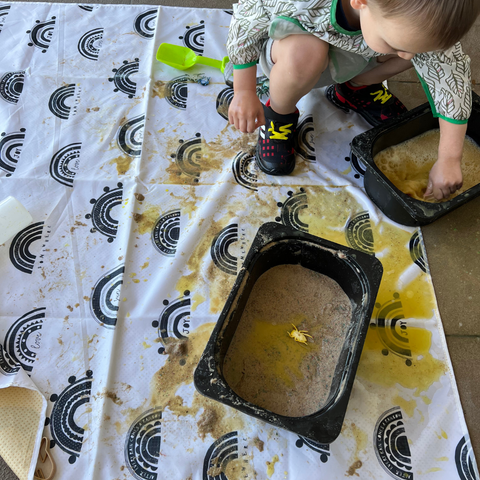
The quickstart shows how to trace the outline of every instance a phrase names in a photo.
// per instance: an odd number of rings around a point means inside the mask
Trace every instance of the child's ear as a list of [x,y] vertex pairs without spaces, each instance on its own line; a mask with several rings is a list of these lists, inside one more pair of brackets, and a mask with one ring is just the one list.
[[351,7],[356,10],[360,10],[366,7],[367,7],[367,0],[350,0]]

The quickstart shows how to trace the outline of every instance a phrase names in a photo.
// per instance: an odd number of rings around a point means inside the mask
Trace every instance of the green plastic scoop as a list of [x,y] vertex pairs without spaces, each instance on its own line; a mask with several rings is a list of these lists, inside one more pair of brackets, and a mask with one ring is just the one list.
[[197,56],[194,51],[189,48],[181,46],[166,43],[162,43],[157,50],[156,59],[161,62],[166,64],[176,69],[185,70],[190,68],[197,64],[200,64],[220,69],[222,73],[224,73],[225,67],[228,63],[229,59],[227,55],[221,61],[201,56]]

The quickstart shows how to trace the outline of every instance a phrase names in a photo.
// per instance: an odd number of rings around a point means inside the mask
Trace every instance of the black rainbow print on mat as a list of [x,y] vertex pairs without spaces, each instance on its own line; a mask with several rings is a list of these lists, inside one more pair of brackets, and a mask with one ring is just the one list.
[[228,274],[233,275],[237,275],[238,258],[232,254],[229,250],[232,244],[236,243],[239,239],[238,223],[234,223],[227,226],[218,233],[213,240],[210,251],[213,262],[219,269]]
[[111,190],[108,186],[103,189],[104,193],[97,199],[91,199],[90,202],[93,206],[91,213],[85,215],[85,219],[91,219],[93,226],[90,231],[92,233],[98,232],[107,237],[107,241],[111,243],[114,241],[117,234],[118,226],[119,221],[112,217],[111,212],[114,208],[122,203],[123,187],[122,183],[118,183],[116,188]]
[[[58,88],[50,96],[48,107],[51,112],[60,119],[67,120],[72,116],[77,115],[77,107],[80,100],[81,89],[80,85],[70,84]],[[72,103],[72,105],[68,105],[67,102]]]
[[52,158],[50,164],[50,176],[59,183],[68,187],[73,187],[74,178],[79,169],[80,153],[82,144],[79,142],[67,145],[59,150]]
[[35,25],[30,29],[25,32],[29,34],[30,41],[27,46],[34,46],[42,51],[42,53],[46,53],[52,39],[54,31],[55,25],[55,21],[56,17],[52,16],[50,20],[41,21],[36,19]]
[[323,463],[327,462],[331,454],[330,452],[330,448],[329,444],[322,444],[314,441],[305,437],[298,435],[299,439],[297,440],[295,444],[297,448],[301,448],[304,446],[319,454],[320,461]]
[[95,28],[85,33],[80,39],[77,47],[80,54],[87,59],[94,61],[98,61],[99,56],[101,48],[103,43],[104,28]]
[[129,156],[136,157],[141,155],[143,139],[143,130],[145,123],[145,115],[141,115],[128,119],[119,126],[116,136],[116,141],[118,146],[123,152]]
[[424,273],[429,273],[428,265],[427,262],[424,248],[423,243],[418,230],[416,230],[413,234],[410,240],[409,245],[409,249],[412,260]]
[[288,198],[283,203],[278,201],[277,206],[281,208],[280,216],[275,218],[276,221],[282,223],[286,226],[308,233],[309,225],[300,221],[299,217],[302,210],[308,208],[307,194],[303,188],[300,188],[298,193],[288,192]]
[[228,120],[228,110],[231,103],[233,99],[234,93],[233,88],[229,87],[224,89],[217,95],[216,102],[216,110],[219,115],[226,120]]
[[[233,431],[224,435],[215,441],[208,449],[204,459],[203,470],[203,480],[228,480],[227,476],[223,473],[230,462],[239,458],[238,431]],[[212,472],[212,470],[220,472],[215,475],[211,475],[207,472]]]
[[370,217],[368,211],[364,211],[359,213],[349,220],[346,227],[345,234],[348,245],[353,248],[369,254],[374,254],[374,240],[372,227]]
[[42,307],[33,309],[15,321],[8,330],[4,342],[5,348],[14,362],[19,364],[26,372],[31,373],[40,347],[41,337],[41,331],[45,317],[46,307]]
[[135,420],[129,429],[126,438],[124,449],[126,464],[133,477],[139,480],[156,480],[158,476],[158,465],[161,447],[161,428],[162,412],[160,408],[156,407],[145,412]]
[[88,12],[92,12],[95,9],[97,9],[101,6],[99,5],[78,5],[79,8],[83,10]]
[[15,104],[19,102],[18,101],[23,90],[24,85],[25,71],[18,71],[14,72],[8,72],[3,75],[0,79],[0,98],[9,103]]
[[394,407],[381,415],[376,424],[374,434],[374,449],[378,460],[381,465],[390,476],[396,479],[407,480],[413,480],[412,465],[411,454],[400,407]]
[[2,28],[5,24],[6,18],[9,12],[10,6],[11,5],[4,4],[0,4],[0,34],[2,30]]
[[139,59],[135,57],[134,61],[130,62],[128,60],[124,60],[122,65],[117,69],[113,69],[114,74],[113,78],[108,78],[109,81],[114,83],[115,87],[114,92],[118,92],[119,91],[127,95],[130,99],[134,97],[136,92],[136,83],[129,77],[134,74],[139,72]]
[[92,378],[93,374],[91,370],[88,370],[85,377],[78,380],[73,376],[68,378],[69,385],[58,395],[53,393],[50,397],[50,401],[54,403],[50,417],[46,419],[46,426],[50,425],[50,430],[52,437],[50,444],[50,449],[58,445],[60,449],[67,453],[69,456],[68,462],[71,464],[75,463],[80,454],[84,440],[84,429],[76,424],[75,419],[78,410],[84,405],[90,402],[91,391],[93,379]]
[[155,249],[165,256],[175,256],[176,250],[180,236],[180,222],[181,210],[173,210],[164,214],[158,218],[153,228],[151,237]]
[[357,179],[364,176],[366,172],[365,167],[360,163],[355,155],[352,155],[352,157],[345,157],[345,161],[350,162],[351,162],[351,166],[355,172],[354,177]]
[[199,24],[185,27],[186,29],[183,35],[178,38],[183,40],[183,44],[188,48],[192,49],[195,53],[195,54],[199,56],[203,55],[204,49],[204,45],[205,27],[204,22],[202,19]]
[[456,447],[455,454],[455,461],[458,473],[460,480],[479,480],[478,471],[469,436],[467,435],[462,437]]
[[14,237],[10,246],[9,256],[13,266],[23,273],[32,274],[35,263],[36,257],[30,250],[31,245],[42,238],[44,222],[38,222],[30,225],[22,230]]
[[307,115],[299,121],[297,128],[297,135],[295,138],[295,149],[296,153],[300,156],[306,161],[312,162],[316,162],[315,146],[314,141],[314,124],[312,115]]
[[178,109],[183,110],[187,109],[188,87],[188,83],[191,83],[196,80],[196,76],[186,74],[176,77],[166,83],[165,90],[165,98],[170,105]]
[[254,191],[258,191],[257,185],[258,177],[256,168],[255,155],[253,152],[239,152],[235,157],[232,163],[232,169],[235,180],[238,184],[247,189]]
[[108,272],[98,280],[93,289],[90,302],[90,308],[92,315],[97,322],[102,326],[109,329],[113,329],[116,325],[120,299],[121,287],[123,283],[124,265],[122,264]]
[[0,169],[6,172],[6,176],[9,177],[14,173],[24,145],[26,128],[21,128],[20,131],[8,133],[2,132],[0,136]]
[[393,293],[393,299],[388,301],[383,304],[377,303],[374,305],[377,310],[372,317],[372,323],[370,323],[370,328],[375,329],[381,341],[386,348],[382,350],[382,354],[387,356],[390,352],[404,359],[407,366],[412,366],[412,354],[408,337],[408,333],[407,322],[403,313],[403,309],[399,293]]
[[13,360],[0,343],[0,374],[7,376],[15,375],[20,370],[21,366]]
[[138,15],[136,17],[134,21],[134,30],[137,34],[143,38],[148,39],[153,39],[155,33],[156,21],[157,23],[158,8],[154,8],[145,11]]
[[180,169],[182,173],[192,178],[194,182],[198,182],[200,177],[201,169],[200,161],[202,160],[202,141],[200,133],[196,133],[196,137],[186,140],[180,139],[179,142],[180,145],[175,154],[171,154],[171,158],[175,159],[175,162]]
[[[166,299],[163,300],[164,309],[161,313],[158,321],[153,321],[152,325],[157,331],[158,337],[164,345],[166,339],[169,338],[174,337],[178,339],[185,339],[192,330],[191,312],[190,309],[191,306],[190,291],[184,291],[184,295],[176,299],[171,303]],[[158,353],[162,354],[166,351],[163,346],[158,349]]]
[[226,14],[231,15],[233,15],[233,10],[223,10]]

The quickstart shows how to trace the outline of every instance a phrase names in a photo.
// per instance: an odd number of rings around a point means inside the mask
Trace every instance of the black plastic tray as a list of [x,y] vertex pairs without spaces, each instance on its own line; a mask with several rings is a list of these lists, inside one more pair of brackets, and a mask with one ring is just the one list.
[[[259,419],[321,443],[331,443],[337,438],[341,430],[350,394],[382,275],[383,267],[374,256],[274,223],[266,223],[259,229],[218,321],[208,342],[194,374],[194,383],[197,390],[204,395]],[[242,399],[228,385],[222,373],[224,358],[237,328],[250,293],[257,279],[267,270],[280,264],[297,264],[328,276],[337,281],[352,302],[352,319],[336,368],[328,400],[322,409],[311,415],[300,417],[289,417],[276,414]]]
[[[400,118],[374,128],[354,138],[351,145],[351,158],[353,164],[359,161],[365,168],[364,186],[368,195],[384,214],[396,222],[408,226],[419,226],[428,224],[434,221],[480,195],[480,183],[472,188],[452,199],[441,203],[429,203],[414,199],[397,189],[378,168],[373,159],[376,154],[389,147],[400,143],[422,134],[430,130],[439,128],[439,120],[433,117],[430,105],[426,103],[404,114]],[[468,124],[467,135],[478,144],[480,144],[480,97],[473,92],[473,104],[472,113]]]

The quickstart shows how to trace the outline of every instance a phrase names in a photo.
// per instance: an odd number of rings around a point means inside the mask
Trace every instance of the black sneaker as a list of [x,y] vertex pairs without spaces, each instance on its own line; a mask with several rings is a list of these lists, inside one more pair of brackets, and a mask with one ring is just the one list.
[[377,126],[386,121],[397,117],[406,112],[407,110],[403,103],[382,84],[354,87],[348,82],[340,84],[330,85],[326,90],[325,95],[330,102],[339,108],[346,112],[353,110],[358,113],[369,123],[373,126]]
[[270,100],[264,105],[265,125],[260,127],[258,141],[256,149],[256,161],[259,168],[264,172],[271,175],[288,175],[294,170],[295,164],[295,156],[294,147],[296,131],[299,115],[298,109],[295,113],[285,115],[277,114],[270,106]]

